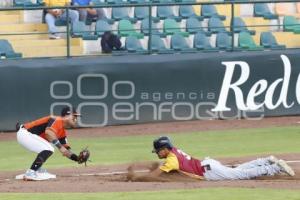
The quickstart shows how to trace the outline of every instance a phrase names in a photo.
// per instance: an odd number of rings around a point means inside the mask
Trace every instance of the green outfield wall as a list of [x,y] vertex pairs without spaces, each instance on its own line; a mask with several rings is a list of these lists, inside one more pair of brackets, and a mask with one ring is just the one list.
[[0,130],[14,130],[16,121],[23,123],[51,113],[58,115],[62,106],[74,104],[83,115],[79,122],[81,126],[89,127],[122,124],[130,124],[160,121],[173,121],[178,120],[244,118],[251,117],[258,118],[266,116],[297,115],[300,111],[300,50],[287,50],[283,51],[203,53],[156,55],[137,55],[93,57],[53,59],[0,60]]

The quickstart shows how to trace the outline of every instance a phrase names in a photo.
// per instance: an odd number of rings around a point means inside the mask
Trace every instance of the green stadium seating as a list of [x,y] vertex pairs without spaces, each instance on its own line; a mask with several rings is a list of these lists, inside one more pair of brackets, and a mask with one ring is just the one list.
[[240,32],[239,35],[238,41],[238,45],[241,49],[246,50],[261,50],[265,49],[263,47],[256,44],[250,34],[251,33],[245,32]]
[[285,16],[283,22],[283,27],[284,31],[298,33],[300,33],[300,22],[293,16]]
[[138,38],[142,38],[145,36],[141,33],[136,32],[136,31],[133,25],[129,20],[123,19],[120,21],[119,22],[118,27],[118,31],[119,35],[123,37],[126,36],[124,37],[130,36],[134,36]]
[[190,34],[187,32],[182,32],[178,23],[173,19],[166,19],[165,21],[164,19],[163,29],[165,34],[168,35],[172,35],[176,33],[178,33],[184,36],[188,36]]

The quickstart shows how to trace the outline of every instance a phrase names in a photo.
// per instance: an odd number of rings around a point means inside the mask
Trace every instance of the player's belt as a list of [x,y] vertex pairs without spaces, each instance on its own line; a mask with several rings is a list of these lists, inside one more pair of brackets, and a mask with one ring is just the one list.
[[211,168],[209,164],[201,166],[202,171],[205,172],[211,170]]
[[23,124],[21,124],[17,123],[16,126],[16,131],[18,131],[22,128],[25,128]]

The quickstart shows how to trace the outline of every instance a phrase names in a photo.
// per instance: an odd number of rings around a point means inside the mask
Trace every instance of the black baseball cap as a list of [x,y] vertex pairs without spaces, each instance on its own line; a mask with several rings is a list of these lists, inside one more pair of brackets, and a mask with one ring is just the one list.
[[77,110],[73,107],[65,106],[67,107],[63,107],[61,111],[61,116],[63,117],[69,115],[82,116],[76,111]]

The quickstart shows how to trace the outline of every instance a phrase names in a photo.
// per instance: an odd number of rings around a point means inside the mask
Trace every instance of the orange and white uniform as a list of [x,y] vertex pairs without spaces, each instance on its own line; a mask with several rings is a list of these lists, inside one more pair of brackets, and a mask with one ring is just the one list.
[[54,152],[54,148],[53,147],[50,143],[52,141],[48,141],[46,137],[45,131],[48,129],[55,133],[56,136],[62,145],[63,145],[67,148],[69,148],[69,146],[67,142],[67,137],[65,129],[63,125],[63,121],[61,117],[53,116],[48,116],[41,118],[31,122],[25,124],[18,130],[17,135],[17,139],[19,143],[27,149],[34,152],[39,153],[42,151],[47,150]]

